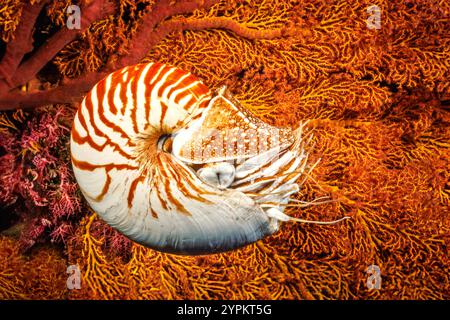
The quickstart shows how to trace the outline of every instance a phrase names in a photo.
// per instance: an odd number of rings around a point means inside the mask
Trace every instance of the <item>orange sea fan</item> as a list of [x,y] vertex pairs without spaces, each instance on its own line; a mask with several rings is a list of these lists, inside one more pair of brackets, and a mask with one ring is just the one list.
[[2,8],[0,11],[0,29],[1,39],[5,42],[9,42],[13,36],[13,32],[14,32],[20,20],[20,15],[22,7],[21,1],[17,0],[7,0],[2,3]]
[[65,298],[67,293],[66,284],[66,260],[56,251],[50,248],[42,248],[28,256],[23,254],[20,249],[18,242],[4,236],[0,236],[0,299],[60,299]]
[[[448,112],[450,97],[450,4],[446,1],[322,1],[276,1],[252,0],[248,1],[221,1],[210,9],[171,17],[173,21],[193,21],[204,18],[222,17],[239,22],[252,30],[265,30],[289,26],[298,31],[278,39],[248,39],[228,30],[186,30],[169,34],[149,52],[144,60],[168,63],[189,71],[199,77],[211,88],[226,84],[249,110],[272,124],[296,127],[300,120],[309,119],[308,129],[313,135],[311,154],[312,163],[319,161],[295,199],[309,201],[326,195],[330,203],[304,208],[288,208],[289,215],[312,220],[330,220],[348,215],[352,218],[336,226],[285,225],[272,237],[233,252],[199,257],[182,257],[163,254],[133,243],[129,257],[116,256],[106,249],[107,239],[94,231],[94,223],[101,224],[93,213],[86,216],[67,247],[65,260],[49,249],[36,250],[34,262],[45,256],[57,264],[56,272],[44,263],[43,274],[49,279],[57,279],[52,286],[48,281],[48,294],[40,290],[34,294],[23,283],[30,276],[25,269],[14,270],[24,259],[10,239],[2,238],[0,244],[12,258],[0,279],[6,289],[2,297],[26,298],[115,299],[382,299],[450,299],[450,220],[448,211],[450,195],[449,151],[450,123]],[[151,11],[153,1],[140,1],[146,9],[137,9],[131,1],[118,1],[116,15],[97,22],[77,40],[69,44],[52,60],[62,76],[77,76],[102,67],[117,48],[117,38],[126,41],[139,25],[145,10]],[[82,289],[64,292],[65,264],[79,264],[82,272]],[[367,268],[374,263],[380,267],[382,279],[381,290],[368,290],[367,285]],[[380,29],[367,29],[367,6],[378,5],[382,12]],[[0,28],[11,30],[4,34],[4,41],[10,40],[17,21],[8,16],[2,20],[0,12]],[[128,20],[116,19],[130,9],[136,14]],[[0,128],[9,127],[8,118],[1,117]],[[7,4],[15,12],[19,10],[17,0]],[[62,15],[55,6],[55,22]]]

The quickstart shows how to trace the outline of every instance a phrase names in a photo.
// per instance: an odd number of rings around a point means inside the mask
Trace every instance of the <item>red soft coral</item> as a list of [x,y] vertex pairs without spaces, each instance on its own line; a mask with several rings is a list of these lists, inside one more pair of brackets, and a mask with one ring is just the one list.
[[21,237],[22,248],[28,249],[40,241],[51,240],[52,242],[64,244],[74,231],[73,227],[83,215],[84,209],[77,186],[69,166],[68,144],[70,131],[68,127],[73,117],[73,110],[62,106],[37,110],[23,118],[20,123],[12,123],[21,129],[2,130],[0,137],[1,149],[5,154],[0,157],[0,206],[10,206],[14,204],[12,208],[25,224]]
[[5,205],[9,205],[16,202],[18,196],[14,192],[19,182],[20,175],[17,174],[15,168],[15,159],[14,155],[10,154],[6,154],[0,158],[0,203]]
[[52,199],[50,206],[50,210],[55,218],[70,217],[74,215],[81,210],[81,203],[80,199],[77,194],[78,187],[76,183],[70,181],[73,181],[73,177],[70,174],[67,166],[60,167],[59,176],[60,182],[58,188],[48,193]]

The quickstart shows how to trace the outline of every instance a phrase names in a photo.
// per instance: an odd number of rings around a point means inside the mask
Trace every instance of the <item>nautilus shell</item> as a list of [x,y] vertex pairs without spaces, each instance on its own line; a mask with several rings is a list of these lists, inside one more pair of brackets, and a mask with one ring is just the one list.
[[308,157],[304,150],[301,125],[295,130],[270,126],[256,117],[240,105],[227,90],[221,89],[213,93],[196,77],[177,68],[158,63],[149,63],[126,67],[111,74],[101,81],[86,95],[75,116],[71,136],[71,158],[76,179],[82,192],[90,205],[103,220],[134,241],[160,251],[179,254],[206,254],[226,251],[252,243],[277,231],[280,222],[291,219],[282,212],[291,195],[299,191],[299,179],[305,169]]

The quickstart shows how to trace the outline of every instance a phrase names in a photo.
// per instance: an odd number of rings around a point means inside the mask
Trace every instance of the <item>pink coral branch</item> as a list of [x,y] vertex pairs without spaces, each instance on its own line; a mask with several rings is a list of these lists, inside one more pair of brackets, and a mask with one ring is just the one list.
[[[191,0],[173,4],[166,0],[160,0],[154,7],[152,11],[145,16],[142,24],[138,29],[135,36],[130,43],[128,54],[121,56],[112,56],[104,70],[97,72],[92,72],[76,79],[68,81],[57,88],[45,91],[26,94],[19,92],[10,92],[0,97],[0,110],[8,110],[20,108],[41,106],[46,104],[59,103],[67,103],[76,102],[97,82],[107,74],[126,65],[134,64],[140,61],[148,52],[161,38],[158,36],[157,25],[171,16],[191,12],[197,9],[203,8],[207,8],[218,2],[218,0],[192,1]],[[13,81],[16,86],[31,79],[39,70],[46,63],[55,55],[52,51],[47,53],[44,49],[37,52],[43,52],[36,58],[31,58],[27,68],[23,68],[25,75],[16,76]],[[158,41],[151,41],[152,37],[158,40]],[[96,3],[98,6],[99,2],[95,2],[91,7]],[[28,68],[33,71],[27,71]],[[148,30],[152,30],[149,34]],[[57,48],[56,44],[53,48]]]
[[75,103],[80,101],[83,96],[93,85],[104,77],[108,72],[92,72],[73,80],[66,81],[66,83],[55,88],[44,91],[30,93],[12,92],[0,97],[0,110],[11,110],[21,108],[37,107],[50,104],[61,103]]
[[292,35],[297,32],[306,35],[310,34],[308,29],[301,30],[296,28],[288,27],[272,29],[262,30],[253,29],[228,17],[209,17],[200,19],[192,20],[184,19],[172,20],[165,23],[159,28],[164,28],[165,33],[186,30],[224,29],[230,31],[241,37],[253,40],[261,39],[268,40]]
[[[125,54],[112,56],[103,70],[96,72],[90,72],[76,79],[68,81],[57,87],[46,91],[26,94],[17,92],[4,95],[0,100],[0,110],[4,110],[28,107],[35,107],[47,104],[58,103],[68,103],[79,102],[85,93],[97,82],[111,72],[125,66],[138,63],[154,46],[170,33],[188,30],[222,29],[232,31],[239,36],[249,39],[274,39],[298,33],[304,36],[309,36],[309,30],[299,30],[288,27],[269,30],[258,30],[250,28],[229,18],[223,17],[212,17],[193,20],[180,18],[166,21],[171,16],[188,13],[201,8],[208,8],[218,2],[218,0],[193,1],[185,1],[173,4],[166,0],[161,0],[154,6],[152,11],[145,16],[134,37],[130,42]],[[37,63],[51,59],[55,52],[44,57],[36,58]],[[18,84],[23,83],[28,76],[13,80]],[[37,70],[36,66],[30,69]]]
[[143,23],[139,27],[135,36],[132,40],[130,45],[129,54],[120,57],[118,61],[110,60],[110,66],[112,70],[118,69],[118,68],[138,63],[150,50],[158,42],[165,36],[159,36],[160,32],[158,25],[166,19],[175,15],[190,13],[197,9],[208,8],[220,1],[216,0],[206,0],[202,1],[190,0],[174,4],[170,4],[170,1],[160,1],[148,15],[143,19]]
[[32,57],[20,65],[12,78],[10,89],[14,88],[30,80],[66,45],[75,39],[80,34],[89,27],[91,23],[113,13],[113,6],[106,0],[101,0],[92,3],[86,7],[82,7],[81,24],[81,28],[71,30],[64,28],[59,31],[54,35],[42,46],[38,50]]
[[14,39],[10,41],[6,48],[5,53],[0,63],[0,93],[5,92],[12,86],[12,76],[16,71],[21,61],[26,53],[30,52],[33,48],[32,44],[33,40],[32,35],[35,23],[46,1],[43,1],[39,4],[34,5],[28,4],[23,7],[21,21],[15,32]]

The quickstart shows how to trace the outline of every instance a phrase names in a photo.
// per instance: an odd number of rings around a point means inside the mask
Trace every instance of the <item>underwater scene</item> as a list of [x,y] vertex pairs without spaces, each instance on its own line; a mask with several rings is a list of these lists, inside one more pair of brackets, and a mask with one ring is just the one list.
[[450,300],[450,1],[440,0],[79,0],[0,0],[0,300],[409,300]]

